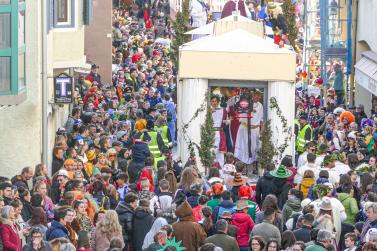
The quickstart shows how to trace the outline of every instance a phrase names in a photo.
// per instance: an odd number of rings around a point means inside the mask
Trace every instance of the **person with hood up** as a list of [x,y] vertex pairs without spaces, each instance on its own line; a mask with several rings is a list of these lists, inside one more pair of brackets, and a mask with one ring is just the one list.
[[283,218],[283,222],[287,222],[288,219],[292,217],[295,213],[297,213],[301,212],[302,208],[301,206],[301,202],[303,198],[303,193],[300,191],[296,189],[292,189],[289,191],[288,198],[288,199],[284,205],[282,211]]
[[200,246],[203,244],[207,236],[202,227],[197,223],[193,221],[193,212],[191,207],[187,201],[184,201],[181,205],[177,207],[175,214],[179,218],[179,222],[177,222],[172,225],[174,234],[176,241],[182,241],[181,245],[186,248],[186,250],[194,251],[198,251]]
[[347,217],[347,219],[343,222],[353,225],[357,222],[355,222],[355,217],[359,210],[357,201],[356,200],[353,196],[354,191],[352,185],[353,184],[345,184],[341,186],[341,193],[338,193],[338,198],[339,200],[342,204],[344,206]]
[[249,234],[252,230],[254,227],[254,223],[250,216],[250,215],[247,214],[249,206],[247,200],[239,200],[238,202],[237,200],[236,214],[235,212],[232,216],[232,224],[236,226],[238,229],[237,233],[237,237],[236,239],[241,251],[248,250],[248,246]]
[[142,248],[143,250],[147,248],[152,244],[154,243],[154,238],[155,234],[164,226],[169,224],[168,223],[164,218],[160,217],[158,217],[154,222],[151,228],[145,237],[144,240]]
[[151,228],[155,219],[152,215],[152,213],[149,207],[150,207],[150,203],[148,200],[142,199],[141,199],[139,203],[139,206],[135,209],[134,213],[132,229],[133,249],[135,251],[142,251],[142,247],[144,240],[144,239],[148,232]]
[[292,177],[292,172],[282,165],[280,165],[278,169],[275,170],[270,172],[271,176],[273,176],[274,177],[273,182],[273,192],[278,199],[278,206],[281,210],[288,198],[288,194],[290,189],[289,183],[288,185],[287,180],[291,175]]
[[132,224],[135,210],[138,204],[138,197],[136,194],[132,193],[127,193],[124,199],[124,202],[119,203],[115,210],[117,212],[122,229],[123,238],[126,251],[131,246],[132,238],[133,226]]

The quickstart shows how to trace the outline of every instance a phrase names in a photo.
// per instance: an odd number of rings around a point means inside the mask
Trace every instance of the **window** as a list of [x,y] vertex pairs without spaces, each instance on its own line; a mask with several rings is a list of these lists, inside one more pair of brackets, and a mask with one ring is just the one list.
[[67,23],[68,21],[68,0],[57,0],[56,10],[57,14],[57,22],[62,23]]
[[0,49],[10,48],[11,44],[10,45],[11,39],[10,40],[11,35],[11,31],[10,33],[11,27],[11,15],[8,13],[0,13]]
[[48,17],[51,23],[50,25],[49,23],[49,29],[52,25],[52,27],[57,28],[74,28],[75,26],[75,1],[78,1],[76,0],[48,0],[48,4],[53,11],[52,10],[53,16]]
[[0,57],[0,92],[9,92],[11,89],[11,80],[10,76],[11,72],[11,58],[9,57]]
[[4,96],[18,96],[25,89],[26,83],[25,64],[26,66],[25,47],[25,26],[26,8],[25,1],[21,0],[0,0],[0,103],[3,104],[1,98]]

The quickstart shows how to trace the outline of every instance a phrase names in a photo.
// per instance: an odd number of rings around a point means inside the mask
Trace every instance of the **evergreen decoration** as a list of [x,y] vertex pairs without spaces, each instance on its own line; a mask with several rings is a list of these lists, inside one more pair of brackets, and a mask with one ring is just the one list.
[[282,5],[283,14],[286,20],[288,28],[288,39],[291,45],[295,51],[297,51],[296,44],[296,40],[298,35],[298,31],[296,22],[295,11],[295,6],[292,0],[284,0],[284,2]]
[[189,152],[190,152],[190,156],[196,156],[195,151],[195,147],[199,152],[200,147],[199,145],[192,141],[190,137],[187,132],[189,126],[199,115],[202,112],[207,108],[208,100],[207,93],[203,102],[200,106],[195,112],[193,116],[191,118],[187,123],[183,124],[182,129],[182,135],[185,142],[187,143]]
[[[261,168],[265,169],[266,165],[274,163],[277,167],[279,164],[279,162],[282,158],[285,151],[289,146],[289,142],[292,137],[292,128],[288,126],[287,120],[284,116],[282,110],[281,110],[275,97],[271,97],[269,101],[270,105],[269,106],[270,110],[275,112],[279,119],[282,125],[282,131],[278,133],[284,137],[282,144],[278,146],[273,143],[272,138],[271,120],[268,120],[265,124],[261,133],[261,147],[257,153],[257,159]],[[278,128],[275,129],[278,131]]]
[[[199,152],[200,159],[202,164],[205,168],[205,172],[207,175],[207,170],[212,166],[214,159],[215,155],[214,157],[213,147],[215,139],[215,132],[213,126],[212,110],[211,109],[208,102],[208,98],[207,99],[207,110],[205,120],[200,129],[201,135],[200,145]],[[207,98],[209,96],[207,94],[206,96]]]
[[179,65],[179,48],[181,45],[190,41],[190,36],[189,36],[185,34],[189,29],[190,26],[189,23],[190,18],[189,5],[190,0],[183,0],[182,3],[182,10],[177,13],[175,21],[173,23],[173,29],[175,33],[175,37],[172,44],[172,53],[171,55],[172,59],[177,67],[178,69]]
[[261,146],[257,153],[257,160],[260,165],[262,169],[265,169],[268,164],[271,164],[274,158],[277,154],[277,151],[271,139],[272,139],[271,120],[267,120],[265,124],[263,125],[263,129],[261,135]]

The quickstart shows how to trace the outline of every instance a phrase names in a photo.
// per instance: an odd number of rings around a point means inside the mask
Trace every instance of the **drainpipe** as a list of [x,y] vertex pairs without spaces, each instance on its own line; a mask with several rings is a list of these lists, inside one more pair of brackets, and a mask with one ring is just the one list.
[[49,167],[48,158],[48,153],[49,155],[48,148],[48,110],[47,112],[48,104],[48,99],[47,76],[47,19],[47,1],[42,1],[42,16],[41,20],[42,24],[42,134],[42,162]]

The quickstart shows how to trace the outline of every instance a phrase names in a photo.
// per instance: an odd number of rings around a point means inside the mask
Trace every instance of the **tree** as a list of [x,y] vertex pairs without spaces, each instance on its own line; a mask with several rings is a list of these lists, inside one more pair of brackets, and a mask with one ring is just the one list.
[[189,6],[190,0],[183,0],[182,5],[182,10],[178,12],[176,16],[176,20],[173,23],[173,29],[175,33],[175,37],[173,42],[172,45],[172,58],[175,63],[177,67],[179,67],[178,62],[179,64],[179,47],[190,40],[188,35],[184,34],[188,31],[189,27],[190,14],[189,10]]
[[212,111],[209,105],[207,105],[207,110],[205,120],[200,129],[201,137],[199,150],[199,154],[202,165],[205,167],[205,171],[207,174],[207,170],[212,166],[214,159],[214,155],[213,148],[215,137],[215,132],[213,128],[213,124]]
[[296,45],[296,40],[298,35],[298,31],[296,22],[295,13],[295,6],[292,2],[292,0],[284,0],[284,2],[282,6],[283,13],[287,23],[288,29],[288,39],[291,45],[295,51],[297,50]]
[[263,127],[263,129],[261,135],[261,146],[257,153],[257,159],[258,163],[262,169],[265,169],[267,165],[273,163],[273,160],[278,153],[271,139],[272,139],[271,120],[267,120]]

